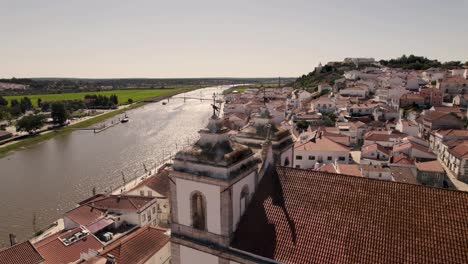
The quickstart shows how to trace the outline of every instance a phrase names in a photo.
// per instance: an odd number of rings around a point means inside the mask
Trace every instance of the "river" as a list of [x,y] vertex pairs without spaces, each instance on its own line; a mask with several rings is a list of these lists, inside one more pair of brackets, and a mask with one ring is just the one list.
[[[153,103],[128,111],[130,122],[117,125],[95,135],[92,131],[75,131],[67,135],[54,138],[30,147],[16,151],[0,159],[0,248],[8,245],[8,233],[15,233],[19,242],[33,236],[33,219],[35,214],[37,229],[43,228],[62,216],[64,212],[74,207],[77,202],[91,196],[93,187],[99,192],[122,185],[122,171],[128,180],[144,173],[143,162],[149,168],[160,164],[163,158],[195,140],[198,136],[197,131],[205,126],[212,111],[211,102],[192,99],[183,100],[173,98],[166,106],[160,103]],[[212,93],[221,93],[225,87],[211,87],[185,93],[186,96],[212,98]]]

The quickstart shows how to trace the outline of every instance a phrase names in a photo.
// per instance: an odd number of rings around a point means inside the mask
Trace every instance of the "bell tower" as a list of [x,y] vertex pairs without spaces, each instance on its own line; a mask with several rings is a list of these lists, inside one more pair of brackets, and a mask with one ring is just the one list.
[[249,147],[233,142],[217,113],[218,107],[213,103],[213,114],[210,118],[207,127],[199,131],[200,138],[194,145],[177,153],[170,173],[171,185],[171,217],[172,263],[198,263],[196,259],[205,263],[211,262],[204,258],[206,251],[194,250],[198,248],[228,247],[234,231],[241,216],[248,204],[256,187],[257,170],[259,161]]

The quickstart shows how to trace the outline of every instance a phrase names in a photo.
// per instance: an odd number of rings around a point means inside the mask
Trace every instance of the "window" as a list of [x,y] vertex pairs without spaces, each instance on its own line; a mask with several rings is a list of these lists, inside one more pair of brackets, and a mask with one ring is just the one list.
[[155,214],[156,212],[156,207],[152,207],[152,213]]
[[289,166],[289,159],[287,156],[284,162],[284,166],[286,167]]
[[340,156],[338,159],[340,161],[345,161],[345,157]]
[[150,196],[151,198],[152,194],[152,191],[148,190],[147,192],[148,196]]
[[247,185],[245,185],[242,190],[241,194],[240,195],[240,213],[241,217],[243,215],[248,204],[249,194],[249,190]]
[[206,201],[204,196],[199,192],[194,192],[191,196],[191,208],[192,226],[193,228],[201,230],[205,230],[206,228]]
[[144,190],[141,190],[140,192],[140,196],[144,196]]
[[151,214],[149,213],[147,214],[148,222],[152,221],[151,220]]
[[302,156],[301,155],[297,155],[296,158],[298,160],[302,160]]
[[144,214],[142,214],[141,217],[142,222],[144,222],[146,218],[146,215]]
[[328,156],[327,159],[329,161],[333,160],[332,159],[332,156]]
[[309,156],[309,160],[315,160],[315,156]]
[[300,165],[296,165],[295,168],[300,168]]

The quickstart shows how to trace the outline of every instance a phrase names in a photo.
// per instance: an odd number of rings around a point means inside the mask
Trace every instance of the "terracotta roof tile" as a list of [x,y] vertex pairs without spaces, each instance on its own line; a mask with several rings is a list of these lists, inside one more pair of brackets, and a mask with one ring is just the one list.
[[164,170],[159,173],[151,177],[149,177],[140,183],[135,187],[131,190],[137,189],[143,186],[146,186],[151,189],[164,196],[165,197],[169,197],[170,193],[170,189],[169,191],[170,186],[169,173],[167,170]]
[[153,202],[157,198],[153,197],[136,196],[126,195],[111,195],[103,197],[87,202],[87,205],[97,208],[102,209],[116,209],[130,211],[141,211]]
[[0,250],[0,264],[36,264],[41,263],[45,260],[28,240],[24,242],[20,243],[8,248]]
[[433,160],[435,161],[421,162],[416,162],[416,164],[415,164],[418,170],[422,171],[439,172],[445,172],[442,166],[438,160]]
[[409,165],[414,165],[414,160],[409,157],[403,153],[400,153],[392,157],[392,164]]
[[467,244],[468,236],[468,193],[401,183],[340,175],[316,171],[277,167],[276,173],[270,172],[262,180],[246,212],[242,218],[237,229],[231,246],[258,255],[284,263],[397,263],[464,263],[468,258]]
[[325,136],[321,136],[323,137],[316,137],[315,142],[311,141],[311,140],[303,142],[304,141],[297,141],[294,146],[295,151],[296,150],[300,150],[321,151],[330,151],[334,152],[343,151],[351,151],[346,147],[338,143],[337,143],[330,139]]
[[102,257],[108,254],[112,254],[115,258],[117,264],[135,264],[144,263],[161,249],[168,243],[169,243],[170,237],[165,234],[166,230],[148,226],[144,226],[123,238],[105,247],[101,253]]
[[390,168],[391,174],[393,178],[396,182],[399,182],[413,184],[419,184],[416,179],[416,175],[412,172],[412,169],[408,167],[393,166],[391,167]]
[[390,151],[386,149],[386,148],[381,145],[377,143],[374,143],[370,144],[363,146],[361,150],[363,154],[364,153],[367,153],[375,151],[379,151],[385,154],[390,155]]
[[40,254],[44,257],[46,264],[60,264],[74,262],[80,259],[80,253],[88,253],[89,249],[96,250],[100,250],[103,246],[100,241],[91,234],[89,234],[84,238],[77,241],[67,246],[62,242],[60,238],[64,238],[73,234],[74,234],[82,228],[78,228],[65,232],[61,232],[53,235],[35,243],[34,245],[37,249]]
[[85,226],[93,222],[99,218],[105,215],[105,210],[98,209],[87,205],[81,205],[65,213],[64,216],[67,217],[76,223],[80,225],[84,225]]

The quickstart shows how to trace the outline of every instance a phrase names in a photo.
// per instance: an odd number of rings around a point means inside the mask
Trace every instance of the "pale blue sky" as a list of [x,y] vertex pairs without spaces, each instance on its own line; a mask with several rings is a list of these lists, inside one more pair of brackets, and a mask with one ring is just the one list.
[[468,0],[401,0],[393,1],[371,0],[321,1],[265,0],[235,1],[213,0],[184,1],[100,0],[0,0],[0,77],[118,77],[253,77],[298,76],[312,70],[317,63],[357,56],[381,58],[389,58],[411,53],[441,60],[468,60]]

